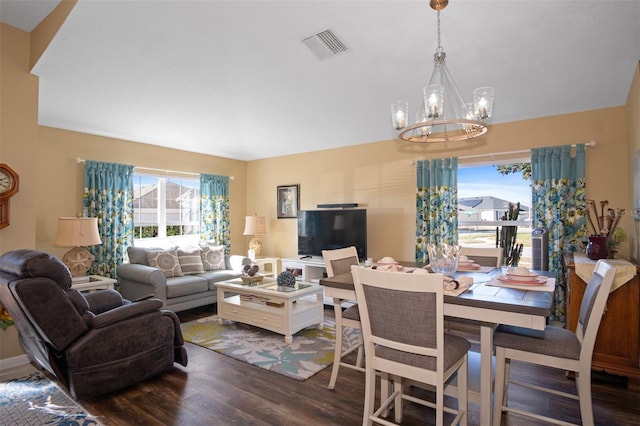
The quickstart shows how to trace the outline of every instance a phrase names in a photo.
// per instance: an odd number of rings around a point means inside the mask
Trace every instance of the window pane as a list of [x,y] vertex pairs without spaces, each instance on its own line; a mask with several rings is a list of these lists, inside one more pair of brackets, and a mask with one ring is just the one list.
[[517,239],[516,244],[523,244],[523,250],[519,265],[530,266],[531,260],[531,221],[532,217],[531,182],[523,178],[524,174],[518,170],[522,168],[530,170],[530,163],[519,163],[525,166],[515,166],[515,170],[505,175],[499,173],[496,165],[491,165],[464,167],[458,168],[458,220],[459,242],[463,246],[486,247],[494,247],[499,246],[498,236],[510,204],[520,203],[520,209],[517,219]]
[[141,225],[149,225],[153,224],[157,226],[158,222],[158,178],[149,176],[134,174],[133,178],[134,182],[134,222],[136,226]]
[[160,244],[167,238],[173,238],[185,236],[189,236],[190,240],[199,235],[200,205],[199,180],[182,178],[162,177],[134,174],[134,222],[136,239],[157,239]]

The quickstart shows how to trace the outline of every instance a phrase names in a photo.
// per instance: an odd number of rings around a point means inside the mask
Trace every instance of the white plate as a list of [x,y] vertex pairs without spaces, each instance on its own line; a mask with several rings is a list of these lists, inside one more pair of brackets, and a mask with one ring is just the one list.
[[505,275],[501,275],[497,276],[498,280],[503,282],[508,283],[524,285],[544,285],[548,280],[544,277],[537,276],[533,279],[530,278],[525,280],[519,279],[514,279]]
[[471,271],[475,270],[480,269],[480,265],[479,265],[472,262],[470,263],[459,263],[458,266],[458,270],[466,270]]
[[505,277],[511,280],[518,281],[534,281],[538,280],[539,276],[536,274],[522,275],[506,273]]

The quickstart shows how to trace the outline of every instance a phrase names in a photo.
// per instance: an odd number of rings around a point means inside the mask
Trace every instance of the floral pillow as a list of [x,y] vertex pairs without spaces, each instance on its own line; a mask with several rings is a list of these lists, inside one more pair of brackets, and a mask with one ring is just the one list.
[[184,275],[204,273],[204,268],[201,256],[201,251],[199,247],[187,247],[185,248],[178,248],[177,252],[180,266]]
[[180,265],[176,247],[168,250],[146,250],[146,254],[148,265],[162,270],[167,278],[183,276],[184,275]]
[[225,248],[223,245],[217,246],[213,246],[202,244],[200,252],[203,266],[205,271],[213,271],[218,270],[225,269]]

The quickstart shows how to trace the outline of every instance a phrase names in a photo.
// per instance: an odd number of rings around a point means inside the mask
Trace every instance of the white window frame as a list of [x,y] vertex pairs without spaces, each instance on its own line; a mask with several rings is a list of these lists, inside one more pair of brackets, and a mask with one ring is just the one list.
[[[529,209],[530,207],[529,219],[523,219],[515,221],[488,220],[474,221],[461,221],[461,215],[458,216],[458,239],[462,234],[461,227],[467,229],[473,227],[489,227],[494,228],[504,226],[517,226],[519,233],[524,232],[525,228],[529,233],[533,229],[532,204],[533,201],[532,192],[530,193]],[[482,161],[466,163],[458,166],[459,169],[475,167],[501,165],[499,164],[522,163],[531,162],[530,157],[520,157],[503,160]],[[521,266],[528,266],[530,263],[530,248],[525,247],[523,258],[521,262]],[[477,246],[495,247],[492,236],[490,244]],[[461,198],[459,194],[460,183],[458,183],[458,199]],[[496,239],[499,237],[496,234]],[[465,245],[463,242],[461,245]]]
[[[142,176],[149,178],[157,179],[158,184],[157,189],[157,195],[156,222],[152,225],[137,225],[135,220],[136,216],[134,206],[134,246],[141,247],[162,247],[167,248],[171,247],[198,244],[200,237],[200,233],[174,236],[167,236],[167,223],[166,192],[168,180],[177,180],[199,182],[198,178],[187,177],[176,175],[159,175],[147,173],[134,173],[134,183],[136,180],[136,176]],[[158,237],[138,238],[138,226],[157,226],[158,230]],[[198,207],[198,220],[187,223],[180,222],[179,226],[195,225],[199,226],[199,205]],[[198,196],[198,204],[200,200]]]

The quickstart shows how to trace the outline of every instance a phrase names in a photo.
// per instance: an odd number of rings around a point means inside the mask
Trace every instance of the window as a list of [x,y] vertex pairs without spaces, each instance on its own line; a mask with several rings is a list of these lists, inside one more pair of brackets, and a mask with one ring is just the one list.
[[134,174],[134,213],[135,245],[140,246],[159,245],[157,246],[177,245],[183,242],[197,242],[199,238],[200,210],[200,184],[198,179],[175,177],[159,177],[151,175]]
[[533,214],[532,209],[531,181],[524,179],[523,169],[530,171],[530,163],[522,161],[508,164],[514,166],[509,168],[510,172],[503,176],[498,170],[498,165],[482,165],[460,166],[458,170],[458,221],[459,243],[464,246],[487,247],[496,247],[499,237],[500,228],[504,225],[503,219],[509,208],[509,204],[521,203],[517,221],[511,223],[517,227],[517,235],[516,244],[523,244],[523,249],[519,264],[523,266],[529,266],[531,262],[531,227]]

